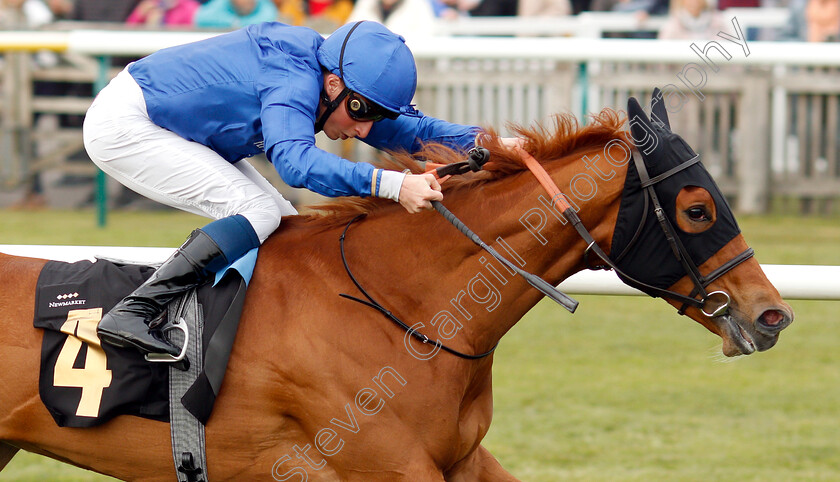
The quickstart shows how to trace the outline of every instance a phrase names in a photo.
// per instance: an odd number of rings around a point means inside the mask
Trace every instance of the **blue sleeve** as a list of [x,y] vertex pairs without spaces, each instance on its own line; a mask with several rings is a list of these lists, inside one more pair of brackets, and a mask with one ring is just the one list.
[[355,163],[317,148],[313,142],[295,141],[284,141],[274,145],[267,153],[284,182],[293,187],[304,187],[319,194],[330,197],[343,196],[358,196],[365,197],[371,195],[371,184],[374,167],[367,163]]
[[480,127],[456,124],[425,115],[416,110],[414,114],[404,114],[393,120],[385,119],[375,123],[367,137],[363,141],[375,148],[395,150],[403,149],[409,152],[419,151],[422,142],[437,142],[453,148],[466,150],[473,147],[476,134],[481,131]]
[[303,187],[326,196],[370,196],[374,167],[367,163],[355,163],[317,148],[314,136],[315,108],[318,104],[322,79],[313,48],[297,45],[293,42],[283,42],[284,52],[266,43],[262,44],[261,62],[264,74],[256,86],[262,105],[260,117],[262,124],[266,155],[285,182],[292,187]]
[[[367,163],[355,163],[315,147],[314,128],[314,114],[309,113],[299,104],[304,95],[295,96],[295,88],[284,89],[278,88],[264,103],[262,116],[266,145],[266,154],[284,181],[292,187],[304,187],[319,194],[331,197],[356,195],[365,197],[371,195],[371,183],[374,167]],[[277,95],[285,90],[293,92],[291,96],[287,95]]]

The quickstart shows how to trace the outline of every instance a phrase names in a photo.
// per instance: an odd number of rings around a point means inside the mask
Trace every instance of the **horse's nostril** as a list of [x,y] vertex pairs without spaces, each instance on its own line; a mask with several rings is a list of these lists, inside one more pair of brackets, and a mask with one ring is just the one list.
[[768,309],[761,314],[756,321],[755,328],[760,332],[766,335],[772,336],[778,333],[789,325],[793,318],[784,311],[776,309]]
[[777,310],[771,309],[772,310],[767,310],[759,317],[759,321],[764,324],[768,326],[773,327],[778,326],[785,318],[784,314]]

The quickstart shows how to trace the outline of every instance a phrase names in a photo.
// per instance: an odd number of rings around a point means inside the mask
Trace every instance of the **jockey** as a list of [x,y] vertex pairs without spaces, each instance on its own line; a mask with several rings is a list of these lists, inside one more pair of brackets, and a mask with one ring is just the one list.
[[197,230],[151,277],[104,316],[96,329],[102,341],[115,345],[134,347],[144,353],[179,353],[156,328],[166,305],[176,296],[207,281],[215,273],[259,245],[278,227],[282,216],[296,214],[295,208],[244,159],[263,152],[289,186],[306,188],[326,196],[378,196],[399,202],[410,214],[431,207],[430,201],[444,199],[437,181],[429,174],[416,175],[374,168],[371,164],[346,160],[315,147],[315,134],[321,130],[331,139],[359,138],[377,148],[415,152],[423,142],[439,142],[461,150],[472,147],[480,128],[454,124],[424,115],[411,106],[417,82],[415,59],[403,39],[376,22],[365,21],[342,26],[326,39],[311,29],[266,22],[195,43],[164,49],[129,65],[94,99],[84,122],[84,147],[97,166],[125,186],[158,202],[217,220]]

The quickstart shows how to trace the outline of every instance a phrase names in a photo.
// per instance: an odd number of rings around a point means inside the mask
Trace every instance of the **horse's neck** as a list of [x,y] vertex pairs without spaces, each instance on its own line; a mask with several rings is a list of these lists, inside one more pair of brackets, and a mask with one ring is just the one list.
[[[451,226],[436,212],[412,216],[400,215],[373,216],[348,233],[348,252],[353,251],[353,264],[366,255],[370,260],[359,272],[365,271],[367,287],[376,298],[412,325],[422,322],[419,331],[467,353],[483,352],[491,347],[529,310],[538,302],[542,295]],[[523,173],[473,189],[462,189],[446,194],[445,205],[488,244],[510,261],[554,284],[582,269],[585,244],[572,227],[564,223],[550,205],[549,197],[531,174]],[[546,166],[560,189],[577,205],[584,223],[602,247],[609,248],[624,179],[624,172],[610,174],[606,168],[603,176],[590,175],[581,155]]]

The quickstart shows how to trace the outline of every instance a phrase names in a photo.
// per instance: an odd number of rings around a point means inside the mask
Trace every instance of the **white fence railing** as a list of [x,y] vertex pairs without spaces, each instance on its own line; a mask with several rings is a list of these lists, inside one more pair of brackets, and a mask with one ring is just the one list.
[[[675,129],[699,152],[720,185],[740,212],[762,212],[773,195],[832,199],[840,196],[840,106],[840,43],[747,42],[737,16],[725,35],[702,41],[676,41],[543,37],[430,37],[409,39],[420,70],[416,102],[425,113],[457,122],[492,126],[505,133],[507,122],[528,123],[547,120],[554,113],[571,112],[584,122],[585,114],[607,107],[623,109],[629,96],[648,97],[654,85],[667,89]],[[115,56],[139,57],[165,47],[205,38],[216,33],[76,30],[57,32],[0,32],[0,51],[7,51],[7,60],[44,48],[89,61],[59,70],[33,70],[24,57],[8,62],[3,70],[3,135],[15,134],[22,144],[33,137],[29,131],[34,113],[82,113],[88,100],[33,96],[31,85],[35,79],[106,79],[116,72],[104,62],[90,61]],[[0,159],[0,181],[6,166],[39,165],[14,151]],[[358,147],[354,157],[365,160],[371,154]],[[54,159],[63,152],[41,154],[44,159]]]
[[[766,264],[761,267],[784,299],[833,300],[840,300],[840,266],[792,265],[778,265]],[[0,245],[0,252],[18,256],[42,258],[71,262],[86,259],[93,261],[97,257],[125,260],[152,264],[162,262],[172,254],[175,248],[135,247],[89,246],[4,245]],[[644,295],[640,292],[623,284],[612,271],[584,271],[574,275],[559,285],[561,290],[570,294],[624,295]]]
[[[589,38],[601,38],[610,33],[658,32],[667,20],[666,16],[645,17],[642,21],[634,12],[583,12],[574,16],[504,17],[460,17],[456,19],[440,19],[436,21],[434,31],[435,35],[444,36],[456,35],[463,36],[521,36],[525,37],[546,36],[559,36]],[[759,28],[779,31],[788,26],[790,13],[788,8],[731,8],[721,12],[721,18],[728,22],[732,18],[737,18],[743,29]]]

